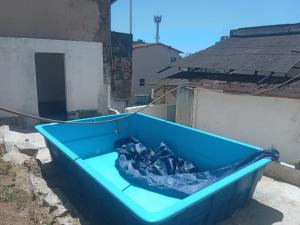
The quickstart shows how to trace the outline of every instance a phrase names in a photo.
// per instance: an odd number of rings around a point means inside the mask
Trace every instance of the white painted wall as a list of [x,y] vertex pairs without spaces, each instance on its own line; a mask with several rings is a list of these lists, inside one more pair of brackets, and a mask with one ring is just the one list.
[[[0,104],[23,112],[38,115],[38,109],[36,83],[35,63],[34,56],[35,52],[61,53],[65,54],[66,97],[67,101],[67,111],[70,112],[78,110],[93,110],[104,111],[108,108],[104,103],[106,102],[107,94],[104,90],[103,77],[103,65],[102,44],[97,42],[66,41],[60,40],[32,39],[20,38],[0,38]],[[5,117],[7,114],[0,112],[0,117]]]
[[[167,120],[167,110],[168,106],[165,104],[161,104],[159,105],[152,105],[147,108],[140,113],[142,113],[153,116],[163,119]],[[141,106],[129,107],[125,109],[125,112],[131,112],[129,113],[135,112],[139,110],[144,107],[146,106],[145,105]]]
[[[161,104],[157,105],[151,105],[147,108],[140,113],[142,113],[170,121],[174,121],[175,119],[175,108],[174,104],[173,106],[165,104]],[[129,112],[130,113],[135,112],[144,107],[145,107],[144,105],[142,106],[129,107],[125,109],[125,112]]]
[[[171,57],[176,57],[177,61],[180,57],[179,52],[175,50],[163,45],[156,44],[146,47],[139,47],[133,49],[132,65],[132,87],[131,94],[133,98],[136,95],[151,95],[151,88],[157,89],[160,85],[153,85],[139,86],[139,79],[145,79],[145,84],[155,82],[167,76],[165,73],[156,73],[163,69],[171,63]],[[179,69],[174,68],[168,70],[168,74],[174,74]]]
[[258,96],[238,95],[219,93],[209,90],[201,88],[196,88],[194,94],[193,115],[192,126],[201,129],[228,137],[265,148],[274,146],[281,152],[281,161],[292,164],[296,161],[300,159],[300,100],[296,99],[279,98]]
[[193,106],[194,98],[194,89],[192,88],[178,88],[176,92],[176,122],[187,126],[191,126],[193,122],[193,112],[194,104]]

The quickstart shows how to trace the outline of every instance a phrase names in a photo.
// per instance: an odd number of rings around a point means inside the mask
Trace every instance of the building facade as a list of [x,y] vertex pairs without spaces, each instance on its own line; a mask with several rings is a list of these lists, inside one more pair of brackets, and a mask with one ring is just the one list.
[[[111,85],[114,86],[112,62],[112,57],[119,58],[118,51],[114,56],[112,49],[111,21],[110,8],[113,1],[107,0],[53,0],[49,1],[41,0],[18,1],[14,0],[5,0],[0,3],[0,88],[0,105],[30,114],[63,119],[67,119],[105,114],[107,113],[116,94],[111,93]],[[0,112],[0,118],[6,122],[13,121],[26,125],[29,121],[24,122],[22,118]],[[118,70],[122,73],[126,68],[121,66]],[[132,35],[123,34],[128,36],[132,41]],[[123,38],[117,44],[122,44]],[[129,40],[129,49],[132,45]],[[127,77],[131,78],[131,72]],[[115,49],[119,47],[114,45]]]
[[[133,64],[132,75],[132,80],[131,95],[134,100],[136,96],[143,96],[147,97],[150,96],[152,88],[156,89],[161,86],[158,81],[163,78],[167,76],[166,73],[159,73],[159,71],[163,69],[170,64],[180,59],[180,51],[169,46],[159,43],[152,44],[142,44],[134,45],[133,50],[133,56],[132,60]],[[167,72],[174,73],[179,70],[176,67]]]

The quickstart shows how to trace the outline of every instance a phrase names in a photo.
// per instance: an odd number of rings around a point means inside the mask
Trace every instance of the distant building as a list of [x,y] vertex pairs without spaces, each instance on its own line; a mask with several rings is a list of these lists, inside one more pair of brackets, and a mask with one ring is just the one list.
[[[49,1],[43,0],[30,0],[26,1],[10,0],[3,0],[0,4],[0,105],[26,113],[48,117],[66,119],[106,114],[109,108],[117,104],[121,101],[128,101],[130,97],[130,86],[119,86],[113,78],[118,73],[118,80],[125,80],[130,84],[131,78],[132,35],[116,33],[111,33],[110,6],[115,1],[105,0],[90,1],[84,0],[53,0]],[[0,122],[13,123],[26,126],[36,122],[5,113],[0,112]],[[128,93],[121,99],[117,98],[121,93]],[[122,63],[125,57],[126,64]]]
[[[165,89],[169,89],[180,84],[187,87],[178,89],[176,96],[176,122],[201,129],[265,148],[275,146],[280,152],[282,161],[293,164],[300,159],[299,141],[300,127],[300,24],[291,24],[289,25],[281,25],[257,27],[243,28],[231,31],[229,37],[204,50],[178,61],[173,64],[174,68],[180,67],[184,70],[169,77],[161,82],[169,85]],[[161,88],[156,93],[161,94]]]
[[[151,93],[152,88],[156,89],[161,85],[157,82],[166,76],[166,73],[159,73],[159,71],[163,69],[170,64],[180,59],[180,51],[169,46],[165,45],[161,43],[146,43],[144,44],[137,44],[133,46],[133,56],[132,60],[133,64],[132,77],[132,82],[131,93],[133,100],[142,103],[147,100]],[[179,70],[175,68],[168,71],[168,74]],[[140,98],[142,100],[136,100]]]

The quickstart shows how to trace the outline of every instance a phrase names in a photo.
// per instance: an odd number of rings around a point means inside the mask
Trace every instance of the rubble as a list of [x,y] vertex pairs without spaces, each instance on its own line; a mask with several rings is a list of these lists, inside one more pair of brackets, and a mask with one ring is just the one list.
[[37,155],[36,154],[36,159],[40,161],[42,165],[43,164],[51,162],[52,158],[51,160],[51,156],[48,148],[41,148],[43,149],[39,149]]
[[10,131],[8,127],[6,126],[1,126],[0,129],[0,139],[2,135],[2,142],[3,142],[5,146],[6,152],[15,151],[20,151],[27,152],[24,154],[30,154],[28,155],[34,156],[37,152],[37,150],[44,148],[46,148],[46,144],[44,139],[43,136],[38,133],[33,133],[25,134],[14,131]]
[[18,143],[24,142],[25,140],[25,136],[24,138],[23,134],[13,131],[8,131],[10,132],[5,132],[3,135],[3,139],[6,152],[17,151],[18,151],[17,147],[15,145]]
[[27,160],[31,159],[31,157],[29,157],[29,156],[16,151],[11,151],[3,155],[2,159],[7,162],[10,162],[16,165],[21,165]]
[[[55,224],[59,224],[63,225],[70,224],[80,224],[79,219],[71,217],[69,210],[65,206],[62,199],[59,198],[49,186],[48,188],[47,182],[43,179],[40,165],[44,166],[52,161],[51,156],[44,139],[39,133],[34,133],[26,134],[10,131],[9,126],[0,126],[0,145],[3,156],[2,157],[3,161],[9,162],[21,168],[23,180],[26,180],[26,184],[30,193],[32,194],[34,200],[42,207],[48,209],[49,213],[49,217],[54,218]],[[63,196],[61,193],[59,197]]]
[[3,125],[5,126],[0,126],[0,145],[4,144],[4,134],[10,131],[8,126],[7,126]]
[[38,152],[39,148],[30,142],[29,143],[28,139],[25,139],[25,141],[20,143],[16,143],[15,146],[18,150],[20,152],[27,155],[32,157],[36,156],[36,155]]
[[58,195],[56,195],[51,191],[50,191],[45,195],[47,196],[43,196],[43,205],[49,207],[50,207],[50,211],[53,211],[57,209],[58,205],[60,205],[61,207],[61,202],[57,196]]
[[9,126],[5,125],[1,125],[3,126],[0,126],[0,135],[2,133],[9,132],[10,131]]

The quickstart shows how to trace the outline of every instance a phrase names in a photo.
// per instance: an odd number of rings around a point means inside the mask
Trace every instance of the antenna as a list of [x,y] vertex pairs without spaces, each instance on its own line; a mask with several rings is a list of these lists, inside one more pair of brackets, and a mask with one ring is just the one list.
[[156,35],[155,40],[156,38],[156,43],[159,43],[160,36],[159,35],[159,26],[162,20],[162,16],[160,15],[154,15],[154,23],[156,23]]
[[130,34],[132,34],[132,0],[130,0],[129,9],[130,13],[129,11],[130,16],[129,14],[130,20]]

